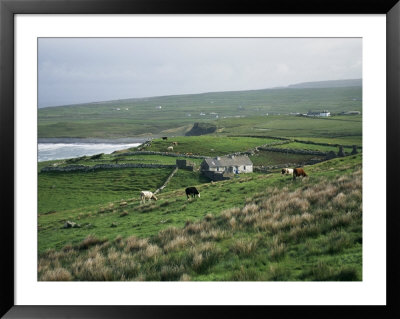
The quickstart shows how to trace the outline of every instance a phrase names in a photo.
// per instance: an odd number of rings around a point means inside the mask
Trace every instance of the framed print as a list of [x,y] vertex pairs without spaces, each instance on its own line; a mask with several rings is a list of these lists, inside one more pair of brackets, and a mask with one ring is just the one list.
[[350,1],[344,7],[331,0],[320,4],[292,1],[290,8],[276,3],[223,6],[219,3],[187,3],[179,1],[1,1],[1,151],[3,215],[2,314],[5,318],[34,317],[176,317],[264,313],[270,316],[323,314],[346,317],[371,314],[384,318],[398,315],[396,286],[397,202],[395,198],[398,156],[399,82],[399,25],[400,5],[395,1]]

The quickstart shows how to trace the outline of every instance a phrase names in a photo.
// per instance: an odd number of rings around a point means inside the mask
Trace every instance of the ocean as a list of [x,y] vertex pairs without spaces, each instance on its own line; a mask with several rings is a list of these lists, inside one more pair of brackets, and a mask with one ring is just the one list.
[[134,140],[105,140],[71,139],[49,139],[43,139],[38,141],[38,162],[53,160],[65,159],[83,156],[89,156],[101,153],[109,154],[115,151],[135,147],[141,144],[145,140],[132,139]]

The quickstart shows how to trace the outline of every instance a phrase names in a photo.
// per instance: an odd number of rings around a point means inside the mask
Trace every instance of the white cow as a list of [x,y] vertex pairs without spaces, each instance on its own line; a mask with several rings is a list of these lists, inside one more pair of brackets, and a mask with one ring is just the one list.
[[170,146],[166,149],[169,151],[173,151],[173,148],[174,147]]
[[152,192],[148,191],[141,191],[140,195],[141,199],[141,203],[145,203],[147,198],[148,199],[149,199],[150,202],[152,198],[153,199],[157,201],[157,198]]
[[293,173],[293,169],[289,168],[283,168],[282,171],[282,175],[292,175]]

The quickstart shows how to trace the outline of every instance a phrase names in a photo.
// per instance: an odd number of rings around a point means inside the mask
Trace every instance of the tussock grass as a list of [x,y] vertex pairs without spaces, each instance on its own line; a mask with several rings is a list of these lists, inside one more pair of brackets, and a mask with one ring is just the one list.
[[83,249],[88,249],[89,247],[104,243],[105,242],[108,240],[104,239],[100,239],[93,235],[89,235],[78,245],[78,249],[82,250]]
[[231,248],[231,249],[235,255],[236,254],[240,256],[248,256],[255,252],[257,248],[257,242],[256,240],[244,239],[238,239],[232,243]]
[[63,268],[56,268],[54,269],[45,271],[42,275],[41,278],[42,281],[69,281],[73,278],[72,277],[71,273],[67,270]]
[[135,236],[130,236],[123,242],[122,240],[120,243],[120,248],[121,246],[125,247],[125,251],[128,252],[142,250],[146,249],[149,244],[149,240],[147,238],[141,239]]
[[168,252],[179,249],[181,249],[184,247],[192,243],[191,242],[190,237],[186,236],[177,236],[165,245],[164,248],[165,251]]
[[259,280],[260,274],[255,270],[250,268],[250,269],[241,266],[239,270],[236,271],[231,275],[230,280],[237,281],[255,281]]

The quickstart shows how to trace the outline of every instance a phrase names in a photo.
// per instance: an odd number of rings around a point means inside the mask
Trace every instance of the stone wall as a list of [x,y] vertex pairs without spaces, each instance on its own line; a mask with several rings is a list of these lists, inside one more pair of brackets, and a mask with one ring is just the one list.
[[294,154],[309,155],[327,156],[329,152],[313,151],[309,150],[293,149],[278,148],[266,147],[259,147],[258,150],[277,152]]
[[153,164],[141,164],[138,163],[134,164],[98,164],[93,166],[79,165],[70,165],[62,167],[54,167],[48,166],[41,169],[41,172],[61,172],[80,171],[87,172],[96,170],[101,169],[110,169],[133,168],[173,168],[177,166],[175,165]]
[[294,139],[293,142],[295,142],[305,144],[309,144],[325,146],[338,147],[342,146],[343,147],[352,147],[356,146],[356,149],[361,149],[361,147],[354,145],[347,145],[335,144],[327,143],[317,142],[309,141]]
[[166,180],[163,185],[154,192],[154,194],[156,194],[163,190],[168,184],[171,179],[175,174],[178,170],[178,167],[176,167],[171,173]]
[[117,157],[123,156],[140,155],[159,155],[175,157],[193,158],[206,159],[204,158],[209,158],[209,156],[193,155],[182,154],[176,153],[165,152],[147,151],[133,151],[135,152],[130,152],[118,154],[114,155]]
[[273,170],[283,168],[290,168],[301,167],[307,165],[311,165],[319,163],[328,160],[328,158],[325,158],[321,159],[311,159],[311,160],[299,163],[288,163],[275,165],[263,166],[254,166],[253,169],[256,172],[263,172],[268,173],[272,171]]

